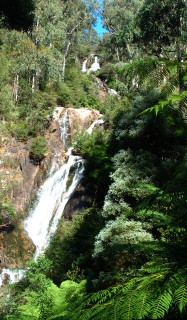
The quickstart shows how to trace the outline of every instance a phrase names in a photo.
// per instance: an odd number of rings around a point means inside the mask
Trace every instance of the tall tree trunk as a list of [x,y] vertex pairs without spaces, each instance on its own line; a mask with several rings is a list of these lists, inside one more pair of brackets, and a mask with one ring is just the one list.
[[65,75],[66,60],[67,54],[68,54],[69,48],[71,44],[71,43],[72,42],[68,41],[66,49],[64,56],[63,62],[62,73],[62,81],[64,81]]
[[13,98],[16,102],[18,100],[18,96],[19,82],[19,75],[18,74],[14,77],[13,90]]
[[120,62],[119,50],[120,49],[116,47],[116,53],[118,62]]

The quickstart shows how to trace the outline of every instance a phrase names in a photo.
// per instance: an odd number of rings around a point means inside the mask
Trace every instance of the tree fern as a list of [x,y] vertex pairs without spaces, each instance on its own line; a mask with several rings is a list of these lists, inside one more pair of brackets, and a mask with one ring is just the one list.
[[186,283],[187,279],[184,267],[178,268],[176,263],[167,263],[158,265],[154,264],[146,264],[139,272],[138,276],[131,279],[122,284],[106,289],[84,297],[84,301],[80,307],[76,311],[76,317],[72,317],[71,319],[88,320],[106,320],[111,319],[122,320],[143,319],[147,318],[156,319],[161,319],[170,314],[171,309],[174,314],[184,316],[187,303],[187,288]]
[[170,292],[164,292],[158,297],[154,303],[153,303],[151,312],[150,313],[151,319],[159,319],[164,317],[167,313],[172,302],[172,296]]
[[174,301],[180,312],[181,314],[187,306],[187,284],[185,283],[181,285],[180,285],[178,289],[175,291],[174,296]]
[[149,290],[145,291],[143,290],[139,292],[137,300],[137,306],[135,310],[136,318],[137,319],[142,319],[146,316],[148,315],[150,308],[150,292]]
[[[181,93],[177,93],[169,95],[166,100],[160,100],[158,104],[144,110],[141,114],[143,114],[149,112],[155,112],[156,114],[156,115],[165,108],[169,106],[173,106],[175,108],[177,103],[177,107],[180,112],[182,112],[183,108],[181,107],[184,106],[186,106],[187,100],[187,91],[185,91]],[[181,104],[179,108],[178,102],[182,102],[182,105]]]

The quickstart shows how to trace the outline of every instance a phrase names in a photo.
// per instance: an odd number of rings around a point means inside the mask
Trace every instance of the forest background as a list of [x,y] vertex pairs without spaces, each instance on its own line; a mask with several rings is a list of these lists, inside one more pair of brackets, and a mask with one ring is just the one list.
[[[45,254],[35,262],[31,261],[25,277],[18,283],[8,288],[9,295],[2,296],[0,309],[1,319],[68,319],[118,319],[185,319],[187,315],[187,278],[186,274],[187,216],[186,208],[187,190],[186,182],[187,178],[187,115],[186,111],[187,93],[187,27],[187,5],[185,0],[170,1],[166,0],[104,0],[102,8],[97,1],[46,0],[8,1],[2,0],[0,7],[0,129],[1,141],[9,136],[21,141],[32,139],[30,154],[34,161],[41,162],[46,151],[45,132],[49,124],[49,118],[56,105],[95,108],[104,115],[105,123],[104,128],[94,132],[91,136],[79,135],[74,143],[75,147],[87,161],[84,184],[94,197],[93,205],[67,223],[62,221]],[[84,58],[95,52],[99,55],[101,70],[88,74],[81,74],[81,63]],[[117,91],[117,96],[107,95],[103,101],[99,101],[95,77],[104,82],[108,87]],[[0,210],[7,209],[11,218],[15,213],[3,189],[0,193]],[[100,39],[93,27],[98,15],[102,18],[103,24],[107,31]]]

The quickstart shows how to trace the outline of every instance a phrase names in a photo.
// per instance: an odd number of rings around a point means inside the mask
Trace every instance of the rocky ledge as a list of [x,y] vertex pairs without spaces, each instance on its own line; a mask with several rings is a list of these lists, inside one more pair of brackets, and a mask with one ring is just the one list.
[[[24,219],[27,215],[30,207],[32,206],[37,190],[44,180],[49,171],[53,159],[56,157],[59,165],[63,164],[66,158],[66,152],[64,144],[61,138],[61,120],[65,112],[68,118],[67,127],[68,143],[71,144],[72,138],[77,132],[88,128],[94,121],[101,116],[98,110],[83,108],[77,109],[71,108],[57,107],[54,111],[50,121],[50,125],[46,133],[46,138],[48,150],[43,161],[39,165],[35,165],[29,158],[29,147],[32,140],[25,142],[19,142],[11,137],[7,137],[0,143],[0,186],[3,196],[8,202],[12,204],[16,213],[16,218],[11,218],[7,212],[0,213],[0,216],[5,218],[5,222],[6,226],[0,228],[0,267],[7,267],[12,268],[19,267],[23,267],[31,257],[34,251],[34,247],[27,235],[24,229],[23,224]],[[85,201],[85,196],[82,192],[81,186],[78,186],[77,193],[80,191],[81,196]],[[66,208],[66,216],[68,216],[73,207],[69,204],[69,208]],[[2,254],[8,259],[1,259]],[[76,207],[79,205],[76,200]]]

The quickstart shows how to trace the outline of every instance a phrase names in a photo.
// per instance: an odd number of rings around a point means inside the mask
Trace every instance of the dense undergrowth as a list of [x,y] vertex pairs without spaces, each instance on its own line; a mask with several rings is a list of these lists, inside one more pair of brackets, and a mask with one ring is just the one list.
[[[1,62],[0,81],[1,85],[0,98],[1,136],[10,135],[21,141],[32,139],[31,155],[38,164],[45,153],[45,142],[43,137],[46,129],[50,124],[50,116],[55,105],[96,108],[103,113],[105,122],[103,128],[95,129],[92,135],[79,134],[74,142],[74,147],[87,160],[84,183],[93,199],[93,205],[68,221],[62,221],[44,256],[31,263],[25,277],[18,283],[9,287],[9,295],[4,295],[0,309],[2,319],[21,320],[33,319],[96,320],[114,319],[118,320],[147,319],[185,319],[187,315],[187,279],[186,274],[187,214],[186,209],[187,189],[186,185],[187,173],[187,125],[186,120],[187,84],[186,46],[186,5],[184,1],[133,1],[130,5],[125,1],[105,1],[103,16],[105,26],[109,32],[96,44],[102,67],[96,74],[82,74],[78,58],[84,52],[91,52],[91,42],[85,40],[83,49],[80,44],[87,35],[72,31],[71,50],[64,44],[63,49],[59,43],[62,39],[57,27],[62,21],[56,16],[56,37],[44,33],[45,37],[40,38],[41,34],[36,35],[7,29],[4,24],[0,34],[1,46],[0,58]],[[118,96],[106,94],[105,100],[99,101],[97,88],[94,79],[95,75],[111,88],[117,90]],[[74,16],[66,15],[67,22],[71,27]],[[65,75],[59,61],[66,60]],[[63,40],[69,35],[64,28]],[[162,21],[158,20],[161,12],[165,17]],[[149,34],[155,34],[151,42]],[[152,13],[157,13],[154,17],[153,25]]]

